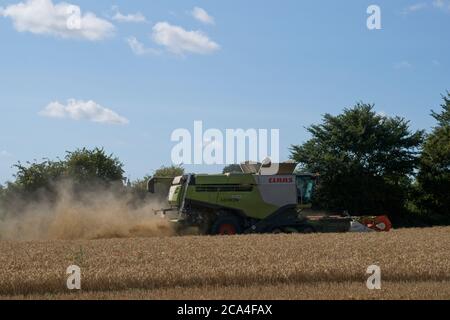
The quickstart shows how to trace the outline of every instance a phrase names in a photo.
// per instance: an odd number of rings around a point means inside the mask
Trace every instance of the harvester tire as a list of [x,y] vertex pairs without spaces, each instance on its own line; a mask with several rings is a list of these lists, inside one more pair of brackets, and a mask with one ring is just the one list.
[[219,216],[213,224],[211,228],[211,234],[214,235],[232,235],[241,234],[243,230],[241,221],[238,217],[231,215],[222,215],[224,216]]
[[285,232],[280,228],[276,227],[277,228],[273,228],[270,232],[274,234],[281,234]]
[[304,226],[300,228],[298,228],[298,231],[303,234],[309,234],[314,233],[317,231],[311,226]]

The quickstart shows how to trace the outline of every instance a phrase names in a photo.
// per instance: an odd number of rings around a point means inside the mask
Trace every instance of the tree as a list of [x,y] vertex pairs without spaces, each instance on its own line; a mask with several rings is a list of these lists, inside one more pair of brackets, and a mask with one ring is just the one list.
[[442,96],[444,103],[440,104],[443,110],[439,113],[436,112],[432,110],[431,113],[432,117],[438,122],[438,128],[441,127],[446,127],[450,126],[450,92],[447,92],[447,96]]
[[82,149],[78,149],[72,152],[67,152],[64,163],[66,175],[76,183],[81,184],[100,183],[108,185],[112,183],[124,181],[124,172],[123,165],[118,158],[111,154],[109,155],[101,148],[96,148],[92,150],[84,148]]
[[31,195],[35,194],[39,191],[49,192],[53,191],[54,185],[55,182],[65,176],[65,166],[64,162],[60,160],[54,161],[45,158],[43,161],[39,162],[35,160],[34,162],[28,162],[24,165],[20,162],[14,166],[17,170],[14,183],[8,186],[9,190],[16,188],[21,193]]
[[1,191],[0,206],[4,211],[13,212],[19,212],[28,204],[36,200],[44,199],[50,203],[56,200],[61,186],[63,182],[68,182],[73,189],[74,194],[81,194],[88,191],[95,190],[99,187],[107,188],[114,186],[123,187],[123,165],[117,158],[112,155],[107,155],[103,149],[96,148],[92,150],[83,148],[72,152],[68,152],[63,160],[54,160],[44,159],[40,161],[35,160],[24,164],[19,163],[15,165],[17,171],[15,175],[15,181],[7,183],[6,187]]
[[26,205],[43,197],[49,201],[53,201],[56,197],[57,189],[55,183],[64,173],[64,167],[62,161],[53,161],[46,159],[42,161],[27,162],[25,165],[19,162],[14,166],[17,170],[15,176],[15,181],[9,182],[3,187],[0,198],[0,211],[11,213],[21,212]]
[[239,164],[231,164],[227,166],[223,169],[223,174],[230,173],[242,173],[242,170]]
[[158,177],[176,177],[184,175],[185,170],[184,169],[182,166],[170,165],[172,166],[163,166],[156,170],[155,171],[153,176]]
[[439,113],[432,111],[432,117],[437,120],[437,125],[427,137],[423,147],[423,151],[420,158],[420,168],[418,178],[419,190],[421,194],[418,198],[418,206],[431,218],[433,223],[450,223],[450,127],[450,93],[447,91],[447,96],[443,96],[442,111]]
[[316,193],[315,204],[322,208],[332,210],[347,210],[352,214],[358,215],[367,214],[387,214],[395,216],[403,212],[410,185],[410,177],[418,163],[418,149],[423,139],[423,131],[410,132],[409,122],[399,117],[388,117],[374,112],[374,105],[359,103],[353,107],[344,109],[343,113],[337,116],[325,114],[321,124],[313,125],[307,129],[313,137],[302,145],[291,146],[291,158],[300,163],[304,170],[320,173],[320,183]]

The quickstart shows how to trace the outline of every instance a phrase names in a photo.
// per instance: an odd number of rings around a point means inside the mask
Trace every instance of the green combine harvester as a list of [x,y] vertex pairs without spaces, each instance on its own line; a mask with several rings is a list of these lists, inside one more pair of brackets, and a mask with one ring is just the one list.
[[291,162],[276,164],[268,162],[262,164],[248,163],[241,164],[242,173],[218,174],[209,175],[201,174],[188,174],[173,178],[165,178],[153,177],[148,182],[148,192],[167,198],[168,208],[155,210],[155,214],[160,214],[175,223],[180,231],[193,227],[197,228],[202,234],[219,235],[230,235],[246,233],[302,233],[325,232],[344,232],[351,231],[354,223],[364,230],[369,231],[368,223],[362,224],[354,218],[347,216],[331,216],[305,215],[306,209],[310,208],[316,182],[318,175],[305,173],[295,175],[296,164]]

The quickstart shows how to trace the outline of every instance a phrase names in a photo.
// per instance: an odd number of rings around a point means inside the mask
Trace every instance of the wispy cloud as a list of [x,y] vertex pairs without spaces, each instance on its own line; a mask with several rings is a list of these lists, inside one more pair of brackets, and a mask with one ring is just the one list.
[[419,11],[424,9],[428,7],[428,4],[424,2],[420,2],[422,3],[417,3],[409,6],[403,9],[402,14],[407,14]]
[[449,12],[450,12],[450,0],[434,0],[433,2],[433,6],[436,8]]
[[181,55],[185,53],[210,54],[220,49],[220,46],[215,42],[209,39],[207,35],[200,31],[188,31],[179,26],[172,25],[166,22],[158,22],[153,28],[152,38],[155,43],[164,47],[170,52]]
[[126,40],[133,53],[139,56],[147,55],[152,54],[157,55],[155,54],[160,54],[160,51],[156,49],[152,48],[148,48],[135,37],[128,37]]
[[111,19],[115,21],[121,22],[132,23],[143,23],[148,22],[146,18],[142,13],[138,12],[131,14],[124,14],[120,12],[118,7],[113,5],[112,10],[114,11],[114,15]]
[[28,0],[25,2],[10,5],[5,8],[0,8],[0,15],[12,19],[15,29],[20,32],[30,32],[34,34],[50,35],[62,38],[78,38],[93,41],[101,40],[113,34],[115,28],[109,21],[99,18],[94,14],[90,12],[82,14],[80,7],[64,2],[53,4],[52,0]]
[[401,13],[405,15],[406,15],[426,9],[433,9],[433,8],[442,10],[443,11],[450,12],[450,0],[433,0],[429,2],[421,2],[413,4],[404,8]]
[[72,99],[69,99],[65,105],[57,101],[56,102],[52,102],[45,107],[39,114],[46,117],[63,119],[64,118],[68,118],[74,120],[85,120],[98,123],[122,125],[129,123],[128,119],[121,116],[112,110],[105,108],[93,101],[84,101]]
[[412,68],[412,66],[408,61],[404,60],[399,62],[395,64],[394,63],[394,68],[398,70],[401,69],[408,69]]
[[193,7],[195,8],[191,11],[191,15],[197,20],[205,24],[215,24],[215,18],[210,15],[209,15],[207,11],[202,8],[198,7]]

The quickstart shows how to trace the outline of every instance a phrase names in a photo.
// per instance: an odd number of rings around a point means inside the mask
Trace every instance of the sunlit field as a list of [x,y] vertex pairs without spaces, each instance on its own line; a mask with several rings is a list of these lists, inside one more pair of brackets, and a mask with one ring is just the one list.
[[[405,229],[384,233],[283,235],[254,235],[223,237],[193,236],[67,241],[38,241],[30,242],[0,241],[0,298],[5,299],[224,299],[450,299],[450,227],[425,229]],[[66,288],[66,268],[74,264],[81,268],[81,291],[71,291]],[[382,290],[369,290],[366,286],[368,265],[381,266]]]

